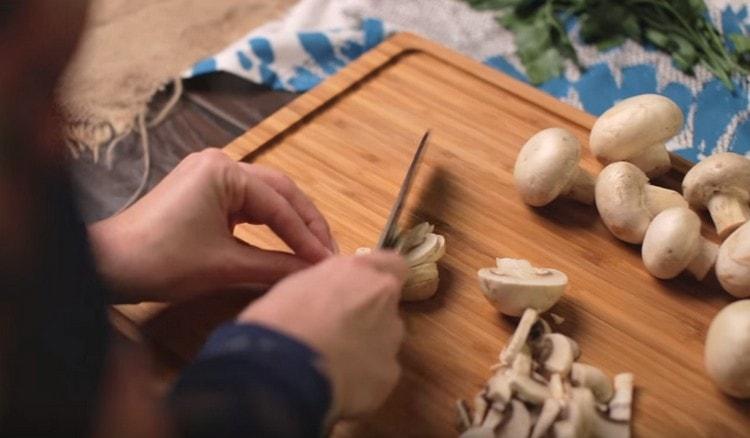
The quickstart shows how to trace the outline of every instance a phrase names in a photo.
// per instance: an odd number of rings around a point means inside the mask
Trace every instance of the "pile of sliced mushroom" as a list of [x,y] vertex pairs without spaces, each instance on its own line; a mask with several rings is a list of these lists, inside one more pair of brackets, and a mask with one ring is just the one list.
[[499,363],[493,367],[494,373],[482,391],[475,397],[472,414],[464,400],[456,402],[462,438],[527,437],[537,438],[546,437],[566,438],[597,437],[617,438],[629,436],[633,387],[633,375],[629,373],[618,374],[612,383],[604,372],[595,367],[578,361],[581,353],[576,342],[563,334],[552,332],[549,324],[539,317],[536,311],[528,309],[524,314],[512,338],[500,354]]
[[[403,254],[409,266],[409,274],[402,290],[402,301],[416,301],[428,299],[436,293],[439,285],[439,274],[437,263],[445,253],[445,237],[434,233],[434,225],[424,222],[401,234],[397,238],[396,250]],[[371,248],[358,248],[357,254],[369,253]]]

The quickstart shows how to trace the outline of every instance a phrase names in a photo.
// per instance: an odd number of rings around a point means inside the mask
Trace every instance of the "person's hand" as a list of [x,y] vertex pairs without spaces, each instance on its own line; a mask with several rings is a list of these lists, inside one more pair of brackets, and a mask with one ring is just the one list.
[[[123,302],[152,301],[179,301],[243,283],[272,284],[285,276],[322,260],[337,250],[326,221],[308,198],[288,177],[277,171],[261,166],[235,162],[217,149],[208,149],[187,157],[149,193],[126,211],[89,227],[89,233],[100,273],[117,294],[116,299]],[[267,251],[247,245],[232,236],[234,225],[245,223],[268,225],[292,250],[294,254]]]
[[353,417],[373,411],[380,406],[396,384],[400,371],[397,354],[404,335],[404,326],[397,312],[400,293],[408,268],[402,257],[392,252],[377,252],[360,256],[336,256],[306,270],[293,274],[276,285],[271,291],[244,310],[238,318],[239,322],[258,323],[280,331],[305,342],[321,354],[323,371],[330,377],[333,390],[333,405],[329,419]]

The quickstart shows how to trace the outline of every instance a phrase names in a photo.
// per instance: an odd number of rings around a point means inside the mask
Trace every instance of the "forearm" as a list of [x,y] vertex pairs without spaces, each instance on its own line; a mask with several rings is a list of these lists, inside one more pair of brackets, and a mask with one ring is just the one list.
[[322,435],[325,428],[325,418],[331,406],[331,391],[329,381],[318,368],[319,356],[305,345],[282,334],[257,325],[227,324],[218,329],[211,337],[196,361],[187,368],[173,389],[171,403],[178,429],[184,437],[227,436],[309,437]]

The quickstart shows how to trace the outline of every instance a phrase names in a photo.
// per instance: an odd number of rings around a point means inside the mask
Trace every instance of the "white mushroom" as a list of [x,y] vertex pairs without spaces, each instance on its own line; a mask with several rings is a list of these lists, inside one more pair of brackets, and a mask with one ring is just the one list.
[[693,208],[707,208],[715,225],[717,233],[721,239],[727,237],[731,232],[750,219],[750,208],[748,204],[750,197],[750,160],[734,153],[725,152],[715,154],[703,160],[691,168],[685,176],[682,184],[685,197]]
[[593,204],[593,194],[594,180],[591,175],[579,167],[580,153],[580,143],[572,134],[561,128],[550,128],[539,132],[530,138],[522,148],[517,158],[514,169],[514,178],[515,184],[524,202],[532,206],[538,207],[548,204],[559,196],[565,196],[587,204]]
[[591,436],[592,431],[596,414],[594,397],[589,389],[583,388],[572,388],[570,401],[564,412],[564,418],[553,425],[554,436],[558,438],[578,438]]
[[598,176],[595,191],[596,206],[603,221],[612,234],[621,240],[631,243],[641,243],[652,218],[665,209],[673,207],[688,207],[687,203],[681,195],[675,191],[648,184],[648,177],[638,168],[634,165],[626,162],[616,162],[605,167]]
[[686,269],[699,280],[703,279],[713,266],[716,260],[719,246],[700,235],[701,221],[697,214],[688,208],[677,207],[665,210],[657,215],[649,226],[644,239],[642,249],[642,256],[646,269],[654,276],[661,279],[674,278]]
[[556,420],[561,410],[561,406],[558,401],[553,398],[548,398],[544,403],[536,423],[532,431],[531,438],[541,438],[545,436],[552,425]]
[[436,293],[439,283],[439,275],[436,263],[425,263],[410,268],[408,275],[403,287],[401,300],[406,301],[416,301],[428,299]]
[[568,280],[566,275],[559,271],[547,268],[535,268],[526,260],[499,258],[497,262],[497,267],[479,269],[478,276],[481,289],[486,297],[501,313],[511,316],[519,316],[528,308],[532,308],[541,313],[547,310],[557,302],[565,290]]
[[576,358],[577,346],[574,341],[566,336],[559,333],[551,333],[543,335],[536,348],[539,354],[538,359],[541,362],[544,369],[551,374],[557,374],[566,379]]
[[709,375],[720,389],[727,394],[739,398],[750,398],[750,298],[729,304],[718,313],[709,326],[705,346],[705,365]]
[[595,123],[591,131],[589,144],[593,154],[603,162],[629,161],[645,172],[650,178],[667,172],[672,165],[664,143],[676,135],[681,130],[683,123],[683,115],[679,107],[669,99],[663,96],[652,94],[645,94],[623,100],[602,114]]
[[614,420],[619,421],[630,421],[631,417],[631,411],[633,391],[633,387],[634,375],[631,373],[620,373],[614,377],[614,394],[609,403],[609,417]]
[[510,410],[507,421],[502,424],[497,430],[496,434],[496,438],[510,438],[527,437],[529,434],[532,426],[531,417],[527,408],[521,401],[513,400],[511,403]]
[[531,308],[527,308],[524,312],[514,333],[506,347],[501,351],[499,359],[501,365],[506,366],[512,365],[516,357],[522,350],[525,346],[531,332],[532,328],[538,319],[538,312]]
[[570,377],[571,381],[574,385],[589,388],[598,402],[603,403],[609,402],[613,395],[614,391],[609,379],[600,369],[590,365],[577,362],[572,365]]
[[750,297],[750,221],[740,227],[725,240],[720,247],[715,269],[718,279],[725,290],[732,295],[738,298],[743,298]]
[[423,237],[422,242],[413,247],[403,255],[410,267],[412,267],[428,263],[434,263],[441,259],[445,252],[445,237],[433,233],[429,233]]

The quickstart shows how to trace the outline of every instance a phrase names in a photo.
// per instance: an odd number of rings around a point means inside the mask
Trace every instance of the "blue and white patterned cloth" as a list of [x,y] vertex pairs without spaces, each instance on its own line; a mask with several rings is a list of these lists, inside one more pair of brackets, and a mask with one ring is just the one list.
[[[214,56],[201,61],[183,75],[189,77],[216,71],[226,71],[275,89],[302,92],[310,89],[383,40],[394,31],[411,31],[442,43],[526,82],[523,66],[516,56],[512,34],[498,25],[490,12],[477,12],[458,0],[302,0],[284,18],[256,29]],[[596,116],[626,97],[646,93],[660,93],[673,99],[683,111],[686,121],[683,131],[668,143],[668,148],[691,161],[696,161],[715,152],[729,150],[750,156],[750,95],[747,88],[739,87],[733,92],[727,89],[702,66],[697,67],[695,76],[685,75],[674,66],[669,56],[629,41],[619,47],[602,52],[581,42],[577,36],[577,25],[573,22],[569,27],[585,71],[580,71],[570,64],[564,74],[543,84],[539,88]],[[750,7],[746,0],[708,0],[710,15],[715,24],[726,33],[750,33]]]

